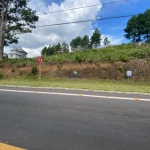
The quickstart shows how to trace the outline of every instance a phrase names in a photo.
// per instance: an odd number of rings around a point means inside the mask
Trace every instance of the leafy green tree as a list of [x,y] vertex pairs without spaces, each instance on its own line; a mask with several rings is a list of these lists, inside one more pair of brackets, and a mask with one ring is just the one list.
[[94,31],[92,36],[91,37],[91,44],[92,48],[95,47],[93,48],[98,48],[100,46],[101,42],[101,35],[97,27],[95,30],[96,31]]
[[58,42],[57,46],[56,44],[54,48],[55,50],[55,54],[61,53],[62,51],[62,47],[60,43]]
[[144,12],[145,22],[145,26],[144,35],[145,33],[144,37],[147,41],[148,40],[150,39],[150,9],[149,9]]
[[50,44],[48,47],[44,47],[41,52],[41,55],[46,56],[50,56],[55,54],[56,53],[55,49],[56,51],[56,45],[51,46]]
[[130,18],[127,24],[127,27],[123,30],[127,33],[124,35],[127,39],[132,39],[132,42],[136,43],[137,39],[138,24],[138,21],[137,16],[132,16],[131,20]]
[[[15,35],[19,32],[20,33],[27,33],[33,31],[30,29],[35,28],[35,24],[38,20],[38,16],[36,16],[36,11],[34,11],[31,9],[27,7],[29,0],[1,0],[0,7],[0,11],[1,13],[3,9],[3,12],[1,16],[3,15],[4,17],[3,21],[5,24],[5,35],[3,38],[4,44],[3,46],[4,48],[4,45],[7,46],[13,43],[18,43],[18,37]],[[0,53],[4,53],[3,52],[3,47],[2,50],[0,50]]]
[[82,38],[79,36],[78,35],[74,40],[73,38],[71,42],[70,43],[71,49],[74,51],[80,49],[82,49],[82,44],[81,44],[82,42]]
[[82,38],[81,43],[82,49],[88,49],[89,47],[89,45],[90,41],[88,36],[86,35]]
[[143,41],[142,40],[144,34],[145,34],[144,30],[145,32],[145,16],[144,15],[140,13],[137,17],[138,21],[138,25],[137,28],[138,26],[137,31],[137,42]]
[[65,42],[63,42],[61,48],[62,46],[62,52],[64,53],[68,53],[69,51],[69,45]]
[[75,39],[76,50],[77,49],[82,49],[81,42],[82,44],[82,38],[79,36],[78,35]]
[[105,38],[103,42],[106,47],[110,44],[110,40],[109,42],[108,37],[105,37]]
[[72,39],[70,43],[71,49],[73,51],[75,51],[75,39]]
[[49,56],[48,49],[47,47],[44,47],[41,52],[41,55],[44,56]]
[[69,51],[69,45],[65,42],[61,43],[63,44],[58,43],[56,46],[55,44],[53,45],[48,47],[44,47],[41,52],[41,55],[45,56],[49,56],[61,53],[68,53]]
[[129,18],[126,28],[123,30],[127,33],[124,35],[127,39],[131,39],[133,43],[139,42],[143,40],[148,40],[150,37],[150,9],[146,10],[143,15],[141,12],[140,14],[136,16],[132,16],[130,20]]

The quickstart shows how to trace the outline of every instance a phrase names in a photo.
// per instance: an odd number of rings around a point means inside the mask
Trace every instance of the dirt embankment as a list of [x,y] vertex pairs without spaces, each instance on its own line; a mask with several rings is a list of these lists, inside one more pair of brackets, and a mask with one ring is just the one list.
[[[44,76],[63,77],[72,77],[73,75],[73,71],[77,71],[78,73],[77,77],[86,78],[96,78],[120,80],[125,79],[127,69],[132,71],[132,80],[141,81],[150,81],[150,62],[146,60],[133,60],[125,63],[121,62],[108,63],[104,62],[89,63],[87,62],[78,63],[74,62],[54,63],[43,63],[42,66],[42,75]],[[9,64],[0,64],[0,72],[5,76],[9,76],[11,77],[21,75],[27,75],[31,74],[32,66],[36,66],[38,70],[38,64],[34,64],[30,65],[25,64],[21,65],[15,64],[7,65]]]

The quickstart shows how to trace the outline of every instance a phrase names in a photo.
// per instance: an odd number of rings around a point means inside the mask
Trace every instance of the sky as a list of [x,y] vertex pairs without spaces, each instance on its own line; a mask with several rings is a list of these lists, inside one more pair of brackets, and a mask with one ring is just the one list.
[[[124,30],[126,27],[128,21],[131,17],[113,19],[99,20],[99,19],[118,16],[132,15],[136,14],[143,13],[148,9],[150,9],[150,0],[123,0],[125,1],[119,0],[30,0],[27,6],[36,11],[38,16],[39,16],[39,20],[36,24],[36,26],[40,26],[70,22],[86,20],[96,20],[94,21],[81,23],[77,23],[64,25],[54,26],[38,27],[32,30],[32,33],[22,34],[18,34],[19,40],[19,44],[13,44],[4,48],[4,53],[9,53],[11,49],[15,46],[17,48],[21,47],[28,53],[27,57],[35,57],[40,56],[43,48],[50,45],[57,44],[58,42],[62,43],[64,41],[69,44],[72,39],[78,36],[82,37],[85,35],[91,36],[95,29],[98,28],[101,34],[102,39],[101,46],[103,46],[103,39],[107,36],[109,40],[111,45],[114,45],[131,42],[125,38],[124,35],[125,34]],[[50,13],[51,12],[73,8],[77,8],[91,5],[96,5],[98,6],[88,7],[84,8],[58,12]]]

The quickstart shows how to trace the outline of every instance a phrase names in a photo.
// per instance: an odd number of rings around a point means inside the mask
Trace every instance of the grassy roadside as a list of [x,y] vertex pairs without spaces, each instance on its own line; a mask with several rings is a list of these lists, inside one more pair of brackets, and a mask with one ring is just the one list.
[[129,80],[125,81],[114,81],[110,80],[94,79],[78,79],[60,78],[55,78],[45,77],[40,81],[36,78],[38,77],[20,77],[16,78],[4,78],[0,79],[0,85],[9,85],[22,86],[41,87],[61,88],[82,89],[96,90],[113,91],[132,92],[149,93],[150,93],[150,81],[149,83],[139,82],[133,82]]

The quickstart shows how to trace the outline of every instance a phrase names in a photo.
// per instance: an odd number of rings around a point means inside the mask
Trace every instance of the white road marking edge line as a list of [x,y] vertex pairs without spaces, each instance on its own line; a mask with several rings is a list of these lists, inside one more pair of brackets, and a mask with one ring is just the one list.
[[[118,97],[106,96],[92,95],[85,95],[83,93],[82,96],[87,97],[100,98],[113,99],[117,99],[132,100],[136,100],[136,98],[132,98],[122,97]],[[80,96],[81,94],[75,94],[67,93],[63,93],[49,92],[42,92],[36,91],[36,94],[47,94],[60,95],[75,96]],[[35,93],[35,91],[28,91],[16,90],[2,89],[0,91],[9,92],[13,92],[28,93]],[[140,101],[150,101],[150,99],[147,99],[139,98]]]

